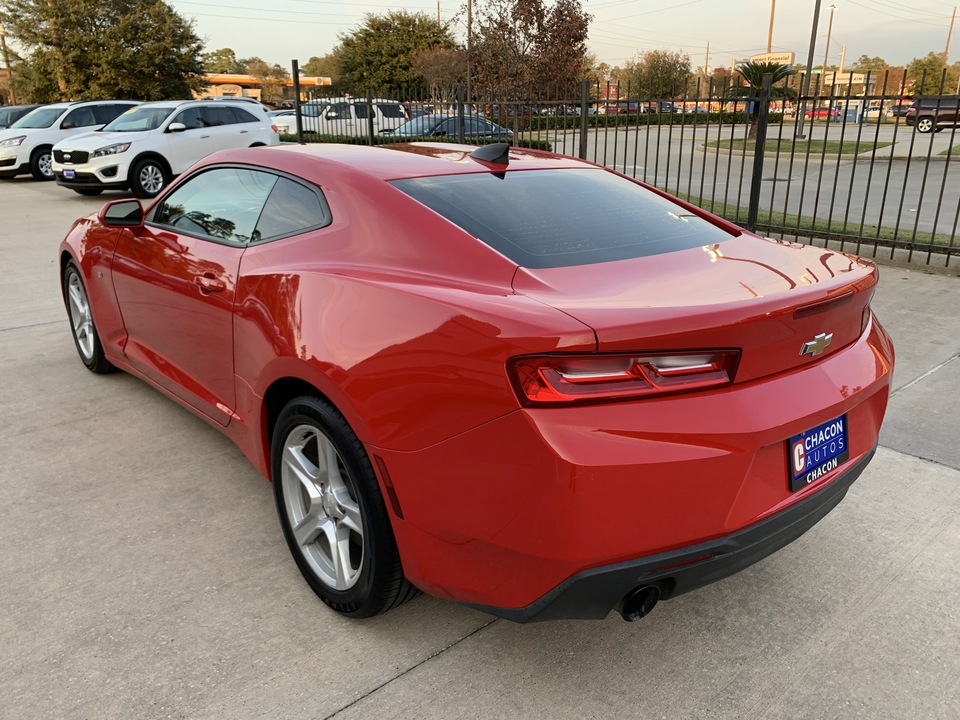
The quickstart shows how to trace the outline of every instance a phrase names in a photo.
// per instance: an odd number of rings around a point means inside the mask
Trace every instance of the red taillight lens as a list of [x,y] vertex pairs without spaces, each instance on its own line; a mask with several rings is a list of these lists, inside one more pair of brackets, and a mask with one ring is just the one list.
[[696,391],[720,387],[732,382],[740,354],[738,349],[628,355],[622,354],[588,355],[551,355],[518,357],[510,360],[508,368],[521,402],[528,405],[551,405],[592,402]]
[[278,135],[280,131],[277,125],[273,125],[271,126],[274,133],[278,133]]

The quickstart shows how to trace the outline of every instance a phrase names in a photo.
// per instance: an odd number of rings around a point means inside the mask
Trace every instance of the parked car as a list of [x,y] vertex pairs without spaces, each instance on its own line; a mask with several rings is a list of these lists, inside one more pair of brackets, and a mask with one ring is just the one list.
[[56,103],[39,107],[23,116],[7,129],[0,132],[0,178],[10,178],[29,173],[37,180],[53,180],[52,159],[52,148],[54,144],[70,136],[95,130],[105,125],[127,110],[139,104],[137,101],[88,101]]
[[[368,131],[368,107],[365,98],[342,98],[309,101],[301,106],[301,118],[304,132],[311,132],[328,135],[355,136],[365,136]],[[408,120],[405,109],[398,101],[377,98],[372,101],[374,133],[378,133],[384,130],[392,130]]]
[[805,111],[805,117],[808,119],[833,119],[837,117],[839,113],[838,109],[826,107],[822,107],[818,108],[812,108]]
[[[116,200],[72,227],[58,255],[64,299],[80,361],[95,374],[120,368],[144,379],[228,435],[272,483],[282,531],[301,574],[325,603],[341,614],[363,618],[392,608],[422,590],[517,621],[604,617],[614,608],[633,621],[658,603],[740,570],[799,537],[837,504],[874,455],[895,365],[892,343],[869,309],[878,273],[872,262],[830,249],[765,239],[623,175],[570,157],[493,145],[417,143],[378,147],[323,144],[223,151],[203,159],[152,203]],[[757,581],[754,591],[775,596],[779,589]]]
[[909,107],[905,116],[905,123],[910,126],[914,126],[918,133],[940,132],[946,127],[952,127],[960,124],[960,96],[954,95],[921,96]]
[[273,119],[245,103],[202,100],[191,101],[152,102],[133,107],[99,131],[68,138],[53,146],[52,169],[58,183],[83,195],[97,195],[108,189],[130,189],[137,197],[151,198],[157,195],[171,180],[203,157],[218,150],[279,144],[278,128],[272,124]]
[[29,105],[0,106],[0,130],[7,128],[19,119],[36,108],[41,106],[37,104]]
[[646,107],[641,108],[640,103],[635,101],[619,101],[614,103],[608,103],[602,106],[598,109],[599,114],[638,114],[646,111]]
[[[383,132],[384,135],[410,137],[459,137],[460,118],[442,115],[424,115],[409,121],[393,130]],[[475,116],[464,116],[464,138],[490,138],[511,139],[515,136],[512,131],[483,118]]]
[[296,111],[292,109],[272,110],[268,114],[272,119],[273,124],[275,125],[279,134],[297,135],[297,129]]
[[220,102],[243,103],[250,109],[251,106],[265,113],[269,112],[271,108],[259,100],[255,98],[244,96],[232,96],[226,95],[224,96],[211,96],[202,99],[209,101]]
[[889,117],[905,117],[908,113],[911,103],[897,103],[890,106],[887,110]]

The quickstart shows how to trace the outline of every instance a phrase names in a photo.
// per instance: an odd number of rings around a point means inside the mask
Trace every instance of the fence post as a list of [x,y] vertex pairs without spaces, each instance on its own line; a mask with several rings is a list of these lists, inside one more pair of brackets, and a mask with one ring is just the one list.
[[465,112],[463,96],[463,92],[461,87],[457,87],[456,94],[458,125],[458,141],[461,145],[465,143]]
[[366,96],[367,122],[367,128],[368,144],[373,146],[375,143],[374,115],[372,90],[366,89]]
[[757,123],[757,132],[754,151],[754,160],[746,226],[749,231],[755,232],[757,223],[763,170],[764,154],[769,112],[769,104],[772,93],[772,74],[768,73],[763,76],[763,82],[760,95],[755,101],[759,103],[759,109]]
[[581,84],[580,121],[580,127],[579,150],[578,155],[579,159],[586,160],[587,156],[587,141],[588,119],[587,113],[589,96],[590,80],[584,79]]
[[294,101],[295,117],[297,128],[297,142],[302,145],[304,142],[303,136],[302,117],[300,102],[299,68],[297,59],[292,59],[292,74],[294,94]]

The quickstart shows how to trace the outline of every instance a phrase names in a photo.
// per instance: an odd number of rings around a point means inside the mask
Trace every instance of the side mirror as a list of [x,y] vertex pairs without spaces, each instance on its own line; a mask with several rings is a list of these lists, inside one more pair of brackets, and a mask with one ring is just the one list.
[[325,119],[330,120],[335,120],[337,119],[337,115],[336,111],[328,111],[325,115]]
[[184,123],[177,122],[172,122],[167,128],[167,132],[182,132],[187,129]]
[[104,225],[110,227],[128,227],[133,228],[142,227],[144,220],[144,210],[139,200],[133,199],[125,199],[110,202],[104,205],[98,213],[98,220]]
[[66,130],[75,128],[76,126],[74,122],[70,120],[64,120],[61,124],[61,129]]

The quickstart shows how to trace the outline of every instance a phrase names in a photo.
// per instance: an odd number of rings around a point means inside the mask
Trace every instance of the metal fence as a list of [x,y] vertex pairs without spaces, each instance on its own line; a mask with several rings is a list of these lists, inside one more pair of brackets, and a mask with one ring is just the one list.
[[[324,121],[303,139],[378,144],[415,139],[441,140],[479,143],[508,139],[516,145],[550,150],[597,163],[669,192],[739,224],[765,234],[816,243],[867,256],[903,254],[909,261],[949,265],[952,257],[960,253],[957,232],[960,219],[960,138],[956,138],[958,117],[955,97],[937,98],[935,108],[943,126],[932,132],[917,132],[900,111],[905,108],[903,87],[887,88],[887,77],[871,83],[868,75],[867,93],[855,93],[855,86],[812,82],[808,92],[788,100],[768,84],[753,96],[733,98],[729,88],[701,84],[658,96],[629,88],[611,88],[584,83],[577,88],[518,95],[472,93],[473,101],[439,101],[402,94],[394,98],[367,96],[341,100],[338,112],[331,111],[322,99],[302,106]],[[399,135],[395,129],[409,117],[421,118],[416,135]],[[403,102],[403,117],[387,118],[399,102]],[[301,129],[311,130],[309,117],[300,117]]]

